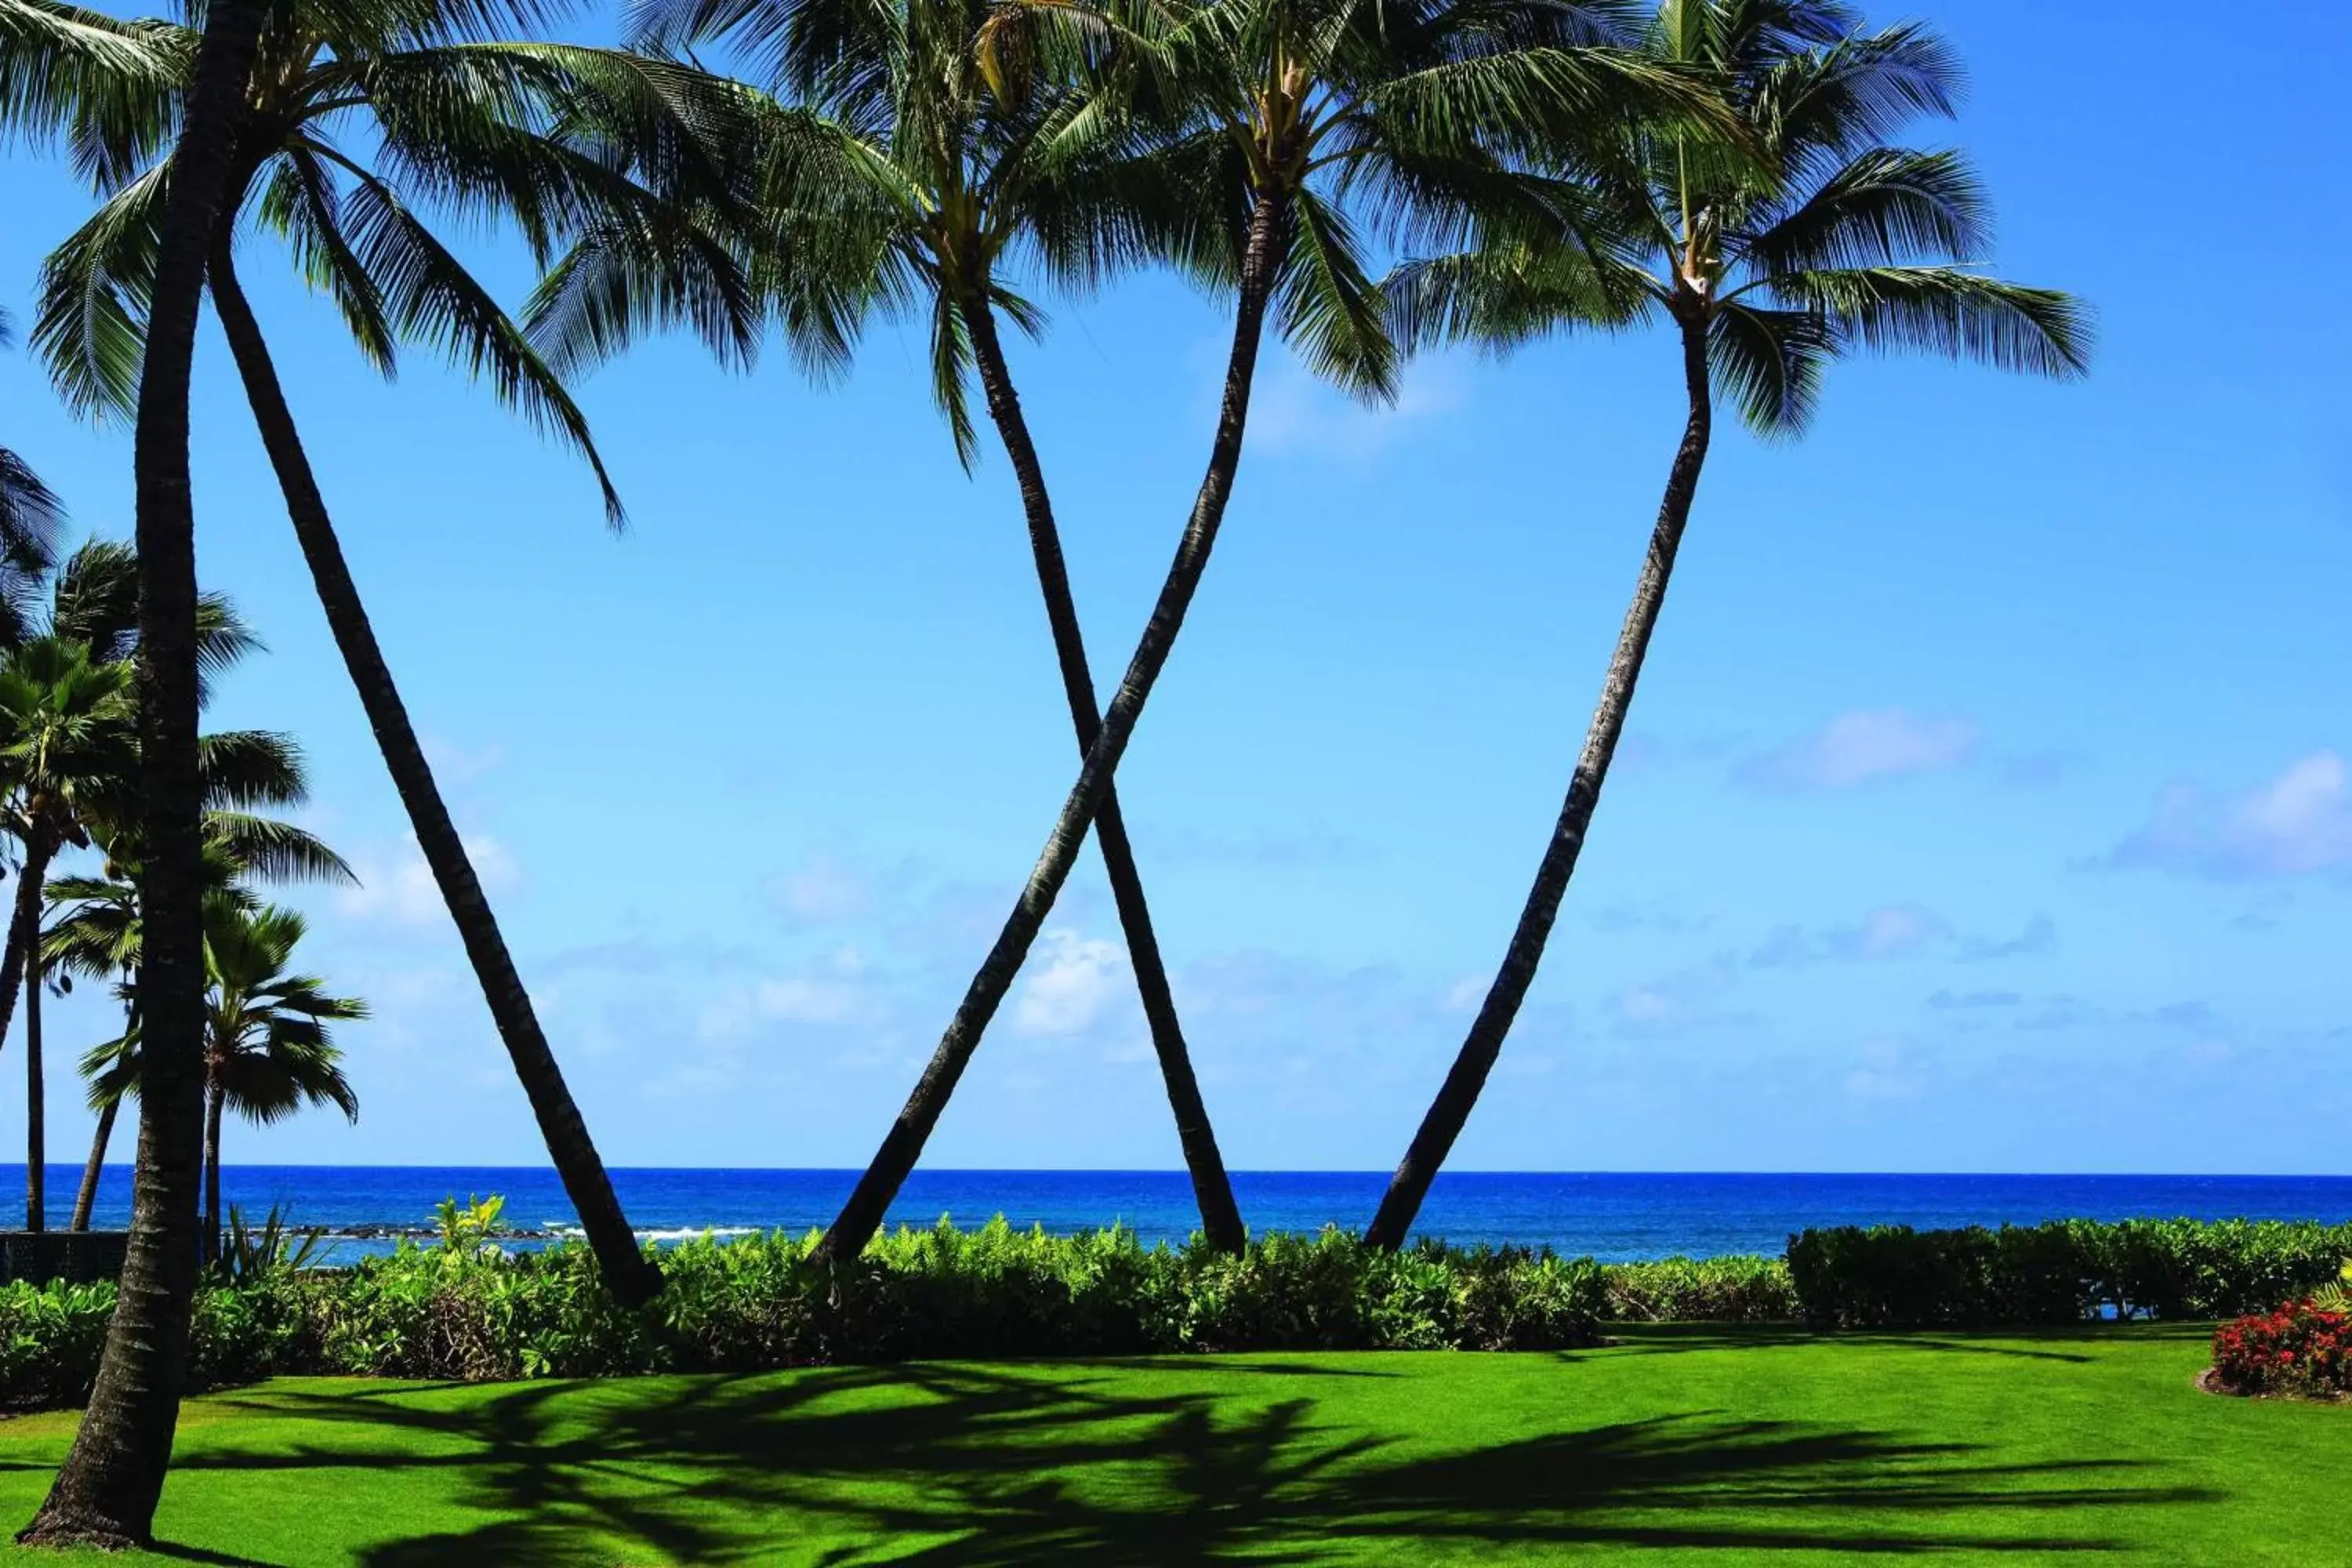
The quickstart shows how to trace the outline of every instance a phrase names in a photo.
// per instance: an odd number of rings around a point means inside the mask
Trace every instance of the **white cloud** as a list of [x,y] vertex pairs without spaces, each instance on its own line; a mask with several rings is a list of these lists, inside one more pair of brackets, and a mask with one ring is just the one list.
[[1945,928],[1939,917],[1916,905],[1881,906],[1867,911],[1859,926],[1839,935],[1841,940],[1855,956],[1865,959],[1881,959],[1904,955],[1916,951],[1943,933]]
[[1740,775],[1752,784],[1777,789],[1823,791],[1848,789],[1892,777],[1952,769],[1969,763],[1977,752],[1980,737],[1975,725],[1958,718],[1920,716],[1900,709],[1848,711],[1833,718],[1822,728],[1748,761]]
[[1368,406],[1320,381],[1287,354],[1263,374],[1252,403],[1250,430],[1253,446],[1268,452],[1362,459],[1390,447],[1408,433],[1409,427],[1436,419],[1464,405],[1467,384],[1445,360],[1434,359],[1414,364],[1403,379],[1394,404]]
[[1958,932],[1941,914],[1916,903],[1877,905],[1853,923],[1811,931],[1792,923],[1776,928],[1748,954],[1747,963],[1758,969],[1785,968],[1821,962],[1873,963],[1941,953],[1968,962],[1986,962],[2045,953],[2056,945],[2055,923],[2046,915],[2035,914],[2016,937],[1994,937]]
[[867,879],[858,870],[829,854],[821,853],[811,858],[802,867],[777,879],[773,890],[783,910],[795,919],[811,922],[845,921],[864,913],[871,901]]
[[2160,795],[2151,822],[2120,845],[2110,858],[2116,865],[2153,867],[2225,879],[2294,877],[2352,868],[2352,768],[2339,752],[2325,748],[2290,764],[2278,776],[2234,799],[2217,800],[2194,787],[2178,786]]
[[1032,954],[1032,967],[1041,964],[1024,984],[1015,1009],[1014,1024],[1017,1033],[1029,1036],[1065,1036],[1081,1033],[1089,1027],[1124,987],[1129,971],[1125,948],[1108,939],[1086,939],[1075,931],[1061,929],[1045,932]]
[[816,1026],[839,1024],[875,1013],[877,1001],[868,984],[869,965],[856,948],[844,946],[799,972],[734,987],[720,993],[701,1009],[701,1032],[709,1038],[726,1038],[747,1034],[756,1024],[772,1022]]
[[[336,907],[347,916],[407,926],[423,926],[448,921],[446,902],[421,851],[412,838],[390,852],[357,853],[351,858],[360,885],[340,889],[335,895]],[[521,886],[520,864],[503,845],[487,834],[461,835],[461,843],[485,893],[494,898]]]

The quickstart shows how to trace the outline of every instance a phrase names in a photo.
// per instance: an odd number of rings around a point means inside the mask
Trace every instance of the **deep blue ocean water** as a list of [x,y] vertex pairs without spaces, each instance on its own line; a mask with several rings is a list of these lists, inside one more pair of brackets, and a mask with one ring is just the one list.
[[[1811,1225],[1898,1223],[1927,1227],[2079,1217],[2234,1217],[2352,1220],[2352,1177],[1966,1174],[1544,1173],[1444,1173],[1421,1215],[1421,1233],[1467,1242],[1549,1246],[1563,1253],[1618,1261],[1680,1254],[1780,1253],[1790,1233]],[[254,1215],[280,1204],[298,1224],[329,1227],[423,1226],[442,1197],[503,1194],[508,1224],[526,1230],[572,1227],[575,1219],[552,1171],[544,1168],[236,1166],[224,1171],[224,1199]],[[926,1226],[945,1215],[971,1226],[1002,1213],[1015,1225],[1064,1232],[1121,1222],[1150,1242],[1183,1237],[1198,1221],[1182,1172],[923,1171],[912,1176],[890,1220]],[[642,1232],[664,1240],[701,1231],[802,1230],[828,1222],[856,1179],[853,1171],[627,1169],[611,1173],[626,1211]],[[1386,1173],[1235,1173],[1236,1195],[1253,1230],[1315,1231],[1328,1223],[1360,1229],[1377,1205]],[[96,1224],[127,1224],[130,1170],[115,1164],[102,1178]],[[81,1172],[58,1164],[47,1176],[50,1223],[64,1224]],[[0,1166],[0,1215],[23,1189],[23,1165]],[[344,1241],[337,1256],[387,1249],[391,1243]]]

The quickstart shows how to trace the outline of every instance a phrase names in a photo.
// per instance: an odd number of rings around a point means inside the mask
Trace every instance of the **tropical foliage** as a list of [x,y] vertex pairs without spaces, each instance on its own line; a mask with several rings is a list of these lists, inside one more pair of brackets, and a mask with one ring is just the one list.
[[1873,33],[1836,0],[1664,0],[1634,40],[1643,59],[1710,83],[1734,122],[1729,136],[1700,137],[1685,125],[1637,119],[1598,139],[1539,141],[1527,174],[1549,193],[1539,216],[1516,205],[1487,214],[1476,249],[1403,266],[1390,282],[1391,309],[1407,344],[1465,338],[1505,349],[1560,330],[1650,321],[1673,326],[1689,407],[1648,549],[1559,816],[1498,971],[1367,1233],[1378,1246],[1399,1247],[1471,1112],[1534,978],[1607,779],[1681,546],[1712,438],[1714,399],[1724,395],[1761,436],[1794,436],[1811,416],[1826,364],[1853,352],[1921,352],[2061,378],[2084,372],[2089,335],[2082,307],[2065,294],[1990,277],[1990,203],[1959,154],[1891,145],[1887,139],[1916,116],[1952,112],[1958,68],[1944,42],[1916,23]]
[[[13,456],[0,471],[0,805],[21,866],[0,982],[0,1035],[23,988],[37,1080],[39,998],[48,972],[120,985],[124,1027],[88,1055],[103,1142],[126,1092],[142,1100],[141,1220],[90,1413],[37,1535],[121,1544],[146,1537],[183,1374],[225,1324],[258,1338],[216,1365],[408,1366],[419,1345],[459,1375],[922,1352],[994,1353],[1042,1333],[1055,1348],[1580,1342],[1607,1290],[1559,1259],[1402,1247],[1531,985],[1607,777],[1709,454],[1718,398],[1767,437],[1804,428],[1831,362],[1859,352],[1914,351],[2058,377],[2083,371],[2089,331],[2075,300],[1990,273],[1989,201],[1959,153],[1898,141],[1907,122],[1951,112],[1957,65],[1925,26],[1874,27],[1833,0],[646,0],[622,49],[550,40],[535,0],[217,0],[183,18],[127,21],[57,0],[0,0],[0,132],[63,149],[100,205],[48,260],[33,338],[71,407],[138,416],[139,554],[77,556],[37,615],[58,508]],[[335,308],[357,352],[387,375],[411,346],[446,356],[587,459],[615,524],[620,496],[563,378],[674,324],[747,363],[772,327],[813,373],[837,372],[877,316],[923,322],[932,395],[967,466],[977,458],[974,383],[1013,469],[1082,763],[1028,879],[875,1158],[823,1238],[670,1254],[668,1291],[621,1213],[380,648],[239,269],[265,235]],[[1592,727],[1499,972],[1366,1237],[1246,1242],[1178,1019],[1112,780],[1202,584],[1237,483],[1267,330],[1321,377],[1368,401],[1393,397],[1413,351],[1448,342],[1509,350],[1560,331],[1670,327],[1688,405],[1657,519]],[[364,1010],[290,968],[301,918],[262,904],[249,881],[341,868],[324,847],[256,813],[301,795],[299,761],[280,737],[197,735],[202,682],[250,641],[195,585],[187,457],[189,360],[203,300],[212,300],[340,653],[592,1248],[506,1262],[453,1205],[442,1256],[363,1268],[335,1287],[256,1262],[243,1289],[196,1299],[181,1226],[201,1185],[214,1238],[224,1112],[268,1121],[306,1103],[357,1108],[328,1027]],[[950,1232],[874,1240],[1093,832],[1102,849],[1208,1237],[1190,1252]],[[1043,334],[1042,291],[1082,292],[1143,266],[1166,267],[1232,304],[1233,339],[1203,470],[1161,591],[1108,704],[1099,703],[1045,475],[1001,333]],[[1827,1316],[2161,1310],[2227,1295],[2147,1263],[2146,1234],[2043,1230],[1993,1237],[1809,1234],[1777,1265],[1669,1262],[1620,1280],[1624,1311]],[[518,321],[446,238],[453,223],[516,233],[544,275]],[[48,884],[52,861],[103,849],[106,873]]]

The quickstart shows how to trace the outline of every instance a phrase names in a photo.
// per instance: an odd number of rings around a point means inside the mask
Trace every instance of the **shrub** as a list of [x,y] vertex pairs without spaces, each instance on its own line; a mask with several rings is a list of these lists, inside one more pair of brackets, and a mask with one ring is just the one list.
[[[1518,1250],[1423,1246],[1397,1256],[1368,1249],[1347,1233],[1263,1237],[1236,1258],[1192,1246],[1146,1248],[1124,1228],[1064,1237],[1014,1230],[1000,1220],[975,1231],[903,1229],[881,1237],[856,1262],[828,1268],[811,1261],[816,1236],[692,1241],[664,1253],[665,1290],[644,1310],[625,1310],[601,1286],[592,1252],[571,1243],[513,1257],[482,1245],[478,1226],[453,1225],[443,1246],[401,1245],[394,1254],[340,1269],[264,1268],[214,1279],[197,1297],[190,1377],[199,1389],[294,1373],[488,1380],[761,1369],[835,1363],[1311,1349],[1559,1349],[1591,1343],[1608,1292],[1597,1265]],[[0,1402],[20,1406],[68,1405],[87,1396],[115,1297],[105,1286],[0,1289]]]
[[2216,1332],[2213,1349],[2215,1380],[2226,1390],[2243,1394],[2288,1394],[2309,1398],[2352,1397],[2352,1313],[2327,1310],[2307,1300],[2225,1323]]
[[96,1375],[117,1293],[112,1280],[80,1285],[55,1282],[39,1288],[20,1280],[0,1289],[0,1405],[18,1409],[82,1404]]
[[1791,1238],[1787,1254],[1791,1280],[1805,1319],[1818,1327],[2060,1325],[2105,1318],[2208,1319],[2253,1311],[2306,1293],[2336,1273],[2352,1253],[2352,1226],[2236,1220],[2207,1223],[2187,1220],[2056,1221],[2038,1226],[1916,1232],[1906,1226],[1808,1230]]
[[1679,1257],[1648,1262],[1607,1265],[1601,1269],[1608,1295],[1603,1316],[1612,1321],[1643,1322],[1685,1321],[1748,1322],[1787,1321],[1801,1315],[1787,1261],[1748,1254],[1699,1259]]

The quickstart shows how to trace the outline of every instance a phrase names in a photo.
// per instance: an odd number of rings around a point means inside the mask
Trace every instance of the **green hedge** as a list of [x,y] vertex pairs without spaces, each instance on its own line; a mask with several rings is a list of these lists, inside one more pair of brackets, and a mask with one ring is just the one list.
[[[1804,1320],[1820,1328],[2060,1325],[2112,1316],[2214,1319],[2270,1309],[2332,1279],[2352,1253],[2352,1226],[2252,1222],[2136,1221],[1921,1232],[1901,1227],[1811,1229],[1791,1238],[1786,1260],[1745,1257],[1603,1266],[1538,1252],[1423,1246],[1394,1255],[1367,1249],[1350,1235],[1268,1236],[1234,1258],[1195,1246],[1147,1248],[1123,1229],[1066,1237],[1013,1231],[1001,1221],[979,1230],[901,1231],[880,1238],[857,1263],[828,1272],[809,1261],[814,1236],[694,1241],[662,1254],[667,1289],[646,1310],[625,1311],[600,1287],[592,1255],[574,1244],[512,1257],[467,1246],[413,1247],[345,1269],[257,1268],[242,1284],[208,1286],[198,1296],[191,1361],[196,1387],[224,1386],[282,1373],[341,1373],[483,1380],[767,1368],[903,1360],[1340,1349],[1558,1350],[1595,1343],[1602,1321]],[[0,1408],[68,1405],[87,1396],[115,1300],[112,1284],[0,1287]]]
[[1788,1266],[1782,1259],[1742,1255],[1696,1259],[1680,1256],[1655,1261],[1602,1266],[1607,1292],[1606,1320],[1623,1322],[1703,1321],[1747,1323],[1792,1321],[1801,1314]]
[[2052,1326],[2114,1317],[2210,1320],[2269,1310],[2335,1278],[2352,1252],[2352,1225],[2237,1220],[2212,1222],[2136,1219],[2114,1223],[2072,1220],[2025,1226],[1918,1231],[1902,1226],[1807,1230],[1790,1239],[1786,1258],[1803,1319],[1819,1328]]
[[[625,1311],[600,1287],[592,1255],[575,1245],[513,1257],[452,1247],[411,1248],[346,1269],[276,1270],[199,1295],[191,1368],[197,1386],[219,1386],[281,1373],[345,1373],[478,1380],[758,1369],[835,1363],[1311,1349],[1550,1350],[1593,1344],[1609,1289],[1597,1264],[1521,1251],[1423,1246],[1394,1256],[1367,1249],[1349,1235],[1269,1236],[1235,1258],[1202,1247],[1146,1248],[1123,1229],[1066,1237],[1013,1231],[1001,1221],[979,1230],[903,1231],[880,1238],[856,1265],[827,1272],[808,1261],[814,1237],[691,1242],[664,1252],[665,1291],[643,1312]],[[87,1395],[114,1300],[112,1285],[0,1288],[0,1404],[20,1408],[73,1403]]]

